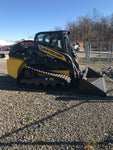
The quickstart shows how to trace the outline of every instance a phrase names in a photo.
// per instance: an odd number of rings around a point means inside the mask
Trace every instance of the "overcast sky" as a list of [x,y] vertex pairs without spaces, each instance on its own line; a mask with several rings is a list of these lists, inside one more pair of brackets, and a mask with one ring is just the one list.
[[25,39],[31,36],[34,37],[35,33],[42,31],[45,31],[54,30],[57,26],[62,28],[63,30],[68,22],[71,21],[76,21],[79,15],[80,16],[84,16],[92,13],[94,8],[96,8],[99,12],[105,16],[110,15],[113,13],[113,0],[0,0],[0,39],[13,40],[18,40]]

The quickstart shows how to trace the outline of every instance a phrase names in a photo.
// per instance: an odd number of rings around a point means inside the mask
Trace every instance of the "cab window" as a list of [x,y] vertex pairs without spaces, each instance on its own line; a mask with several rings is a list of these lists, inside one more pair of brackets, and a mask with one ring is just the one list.
[[42,33],[38,34],[36,38],[36,42],[37,44],[41,44],[47,46],[56,50],[62,51],[62,43],[60,35],[57,33]]

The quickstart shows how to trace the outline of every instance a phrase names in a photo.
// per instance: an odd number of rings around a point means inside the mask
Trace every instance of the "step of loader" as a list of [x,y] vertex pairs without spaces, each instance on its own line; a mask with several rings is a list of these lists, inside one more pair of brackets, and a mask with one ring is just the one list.
[[83,72],[83,76],[84,77],[80,78],[79,82],[79,86],[78,89],[80,93],[92,94],[95,95],[106,96],[107,90],[106,92],[106,87],[104,78],[100,74],[88,67],[89,68],[86,68]]

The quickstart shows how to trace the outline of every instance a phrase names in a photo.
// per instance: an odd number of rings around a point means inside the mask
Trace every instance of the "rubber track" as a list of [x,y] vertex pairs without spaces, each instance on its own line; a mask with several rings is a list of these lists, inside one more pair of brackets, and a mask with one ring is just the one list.
[[41,70],[33,68],[29,66],[27,66],[22,69],[23,71],[26,70],[31,70],[36,72],[39,73],[46,75],[48,75],[50,77],[60,80],[64,81],[62,82],[67,82],[69,84],[71,82],[71,78],[65,75],[56,73],[48,72]]

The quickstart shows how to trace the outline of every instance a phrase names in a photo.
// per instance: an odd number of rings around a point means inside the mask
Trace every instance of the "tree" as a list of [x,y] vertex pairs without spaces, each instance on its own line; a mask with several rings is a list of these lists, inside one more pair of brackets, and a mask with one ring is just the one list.
[[83,17],[84,16],[80,17],[77,17],[79,18],[75,21],[70,22],[70,20],[66,25],[66,29],[71,31],[70,39],[71,43],[74,42],[78,41],[81,42],[81,41],[84,42],[87,40],[90,41],[95,40],[93,41],[98,40],[108,40],[112,37],[113,39],[113,14],[110,15],[112,16],[102,16],[95,8],[93,11],[93,16],[91,17],[87,16]]

